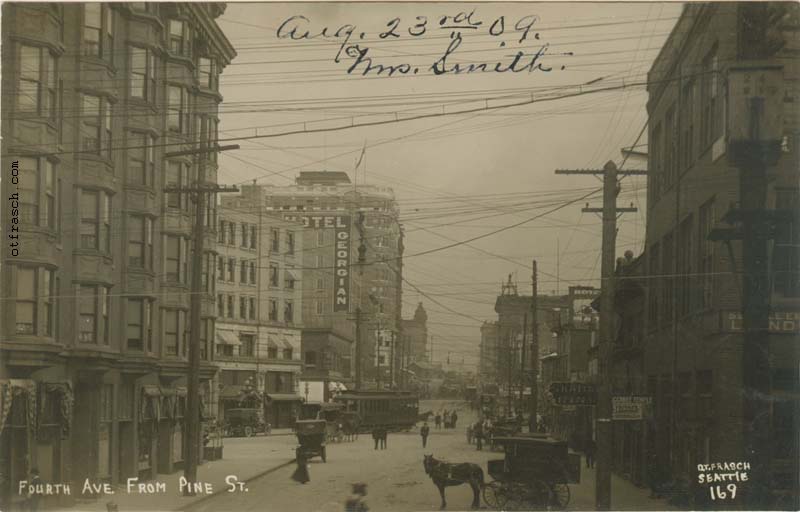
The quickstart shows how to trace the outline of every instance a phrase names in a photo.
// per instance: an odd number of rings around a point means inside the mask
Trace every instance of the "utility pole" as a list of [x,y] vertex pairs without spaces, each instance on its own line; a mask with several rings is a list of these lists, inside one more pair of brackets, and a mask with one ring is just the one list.
[[430,337],[430,342],[431,346],[430,351],[430,361],[432,365],[434,361],[434,337],[432,334]]
[[537,263],[534,259],[532,262],[532,300],[531,304],[532,322],[531,347],[531,357],[532,361],[531,368],[531,392],[529,410],[529,432],[536,432],[538,408],[538,356],[539,352],[538,341],[538,293],[537,270]]
[[396,340],[394,331],[392,331],[392,336],[390,350],[390,364],[389,385],[390,389],[394,389],[395,385],[395,344]]
[[[237,187],[210,185],[205,185],[205,154],[230,149],[238,149],[239,145],[207,148],[206,135],[200,134],[201,144],[198,150],[179,151],[165,154],[166,158],[188,155],[199,155],[197,181],[193,187],[167,187],[163,190],[168,193],[190,192],[194,195],[195,215],[193,230],[193,247],[190,310],[190,337],[188,351],[189,362],[187,380],[187,410],[185,414],[185,443],[186,451],[184,471],[184,478],[191,484],[197,482],[197,468],[199,461],[199,451],[201,414],[200,407],[200,332],[203,327],[202,312],[202,300],[204,292],[202,278],[205,230],[203,228],[203,220],[206,213],[206,194],[214,194],[218,192],[239,192]],[[184,491],[184,496],[194,496],[194,485],[190,485]],[[211,269],[209,264],[207,278],[210,282]],[[213,332],[206,335],[211,336]]]
[[646,171],[642,170],[619,171],[614,161],[608,161],[602,170],[555,170],[556,174],[579,175],[603,175],[603,208],[583,208],[584,212],[602,213],[602,234],[601,279],[598,378],[598,393],[596,409],[597,455],[595,506],[596,510],[611,510],[611,483],[612,443],[613,439],[611,385],[612,355],[614,332],[613,320],[615,247],[616,237],[616,221],[619,213],[635,212],[637,208],[617,208],[616,197],[619,191],[618,175],[646,175]]
[[519,399],[520,407],[524,407],[524,392],[526,381],[526,355],[528,316],[527,311],[524,315],[521,353],[520,368],[520,382]]

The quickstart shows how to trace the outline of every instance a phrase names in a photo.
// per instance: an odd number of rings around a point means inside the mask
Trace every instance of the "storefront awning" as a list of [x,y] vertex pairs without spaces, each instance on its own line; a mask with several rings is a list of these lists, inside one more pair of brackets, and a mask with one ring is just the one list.
[[301,281],[300,280],[299,276],[291,269],[286,268],[288,269],[285,269],[285,273],[286,277],[297,282]]
[[282,340],[282,341],[284,348],[288,349],[292,349],[294,348],[292,344],[287,337],[283,337]]
[[267,401],[282,401],[286,402],[291,401],[302,401],[302,399],[299,395],[295,394],[272,393],[266,395]]
[[279,348],[279,346],[276,342],[273,336],[269,336],[268,339],[268,346],[271,348]]
[[216,343],[219,344],[237,346],[241,345],[239,338],[234,331],[216,329],[215,335]]

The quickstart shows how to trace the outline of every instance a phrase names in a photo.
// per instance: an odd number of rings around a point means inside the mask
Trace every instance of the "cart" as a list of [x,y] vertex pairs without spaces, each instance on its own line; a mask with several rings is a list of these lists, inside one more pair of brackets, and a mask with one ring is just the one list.
[[534,510],[565,509],[570,499],[569,483],[578,483],[580,479],[580,454],[569,454],[566,442],[548,438],[543,434],[519,434],[512,437],[496,437],[493,441],[503,446],[506,458],[488,461],[488,473],[494,479],[483,488],[483,497],[488,506],[497,510],[511,510],[515,509]]
[[299,420],[295,422],[295,431],[299,445],[296,449],[296,455],[299,459],[302,456],[307,460],[314,456],[320,456],[325,463],[326,461],[326,420]]
[[344,404],[334,403],[322,403],[316,419],[321,419],[326,421],[326,442],[340,442],[344,439],[342,412],[344,408]]

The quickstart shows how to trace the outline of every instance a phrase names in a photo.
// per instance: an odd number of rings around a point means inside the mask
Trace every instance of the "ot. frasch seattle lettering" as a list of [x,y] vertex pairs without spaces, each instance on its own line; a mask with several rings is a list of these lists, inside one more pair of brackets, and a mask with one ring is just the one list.
[[[351,61],[346,70],[347,74],[354,75],[396,76],[413,75],[427,71],[436,76],[492,72],[496,73],[551,72],[555,67],[544,62],[546,56],[572,56],[573,52],[551,53],[549,43],[541,41],[539,32],[533,30],[540,18],[536,15],[529,15],[519,18],[513,24],[501,15],[491,23],[480,22],[474,10],[452,15],[443,15],[429,22],[427,16],[416,16],[412,22],[406,23],[396,17],[387,22],[385,30],[378,34],[377,39],[366,42],[384,44],[408,36],[416,38],[435,30],[450,32],[449,40],[443,52],[416,55],[435,57],[429,66],[414,65],[409,62],[388,64],[377,62],[370,53],[371,47],[364,44],[367,33],[359,30],[355,25],[346,23],[334,28],[327,26],[317,29],[312,29],[313,23],[307,16],[297,15],[288,18],[277,29],[277,38],[298,41],[319,39],[341,41],[333,62],[340,63],[348,57]],[[458,51],[465,39],[463,34],[476,33],[485,29],[489,35],[498,37],[511,32],[516,36],[509,41],[501,40],[496,49],[514,52],[495,60],[479,62],[455,62],[456,58],[463,59],[463,53]],[[509,43],[521,45],[527,41],[535,41],[533,47],[514,50],[507,46]],[[558,69],[563,70],[567,67],[561,64]]]

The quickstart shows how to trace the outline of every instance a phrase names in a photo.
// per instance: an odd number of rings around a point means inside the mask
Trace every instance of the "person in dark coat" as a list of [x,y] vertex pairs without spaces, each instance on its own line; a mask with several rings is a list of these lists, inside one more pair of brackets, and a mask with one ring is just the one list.
[[483,425],[480,421],[475,425],[473,434],[476,440],[477,446],[477,451],[482,451],[482,444],[484,433]]
[[367,483],[356,483],[352,485],[352,493],[345,503],[345,512],[368,512],[368,508],[363,498],[367,495]]
[[310,481],[310,477],[308,469],[308,463],[306,455],[302,449],[298,449],[296,454],[296,458],[297,468],[293,474],[292,479],[300,483],[305,484]]
[[380,435],[380,431],[378,427],[374,427],[372,431],[372,435],[374,442],[374,449],[377,450],[379,445]]
[[382,449],[386,449],[387,447],[388,430],[384,427],[380,429],[380,439],[379,437],[380,444],[380,448]]
[[457,413],[454,411],[453,410],[451,417],[451,425],[454,430],[457,427],[456,422],[457,424],[458,417]]
[[421,428],[420,430],[420,434],[422,438],[422,447],[425,448],[427,443],[427,437],[428,439],[430,429],[426,421]]
[[594,461],[597,448],[595,441],[590,438],[585,442],[584,450],[586,461],[587,468],[594,468]]
[[442,418],[440,414],[438,412],[435,416],[435,427],[438,429],[442,428],[441,427]]

